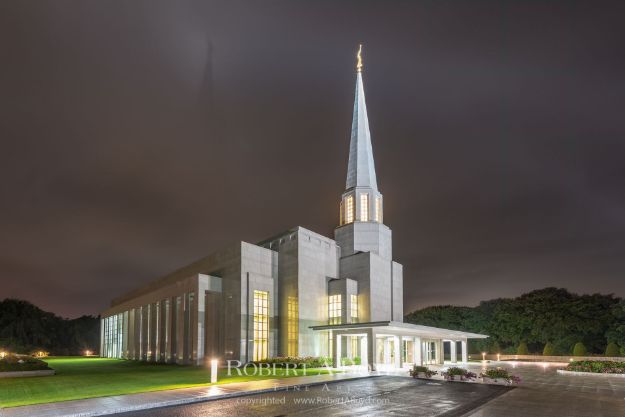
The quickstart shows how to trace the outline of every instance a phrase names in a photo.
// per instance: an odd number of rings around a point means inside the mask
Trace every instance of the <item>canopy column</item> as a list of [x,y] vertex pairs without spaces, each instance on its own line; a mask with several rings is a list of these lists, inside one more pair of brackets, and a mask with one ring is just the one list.
[[456,363],[457,361],[457,344],[456,340],[450,340],[450,357],[451,363]]
[[465,339],[461,341],[461,347],[462,361],[463,363],[467,363],[468,362],[467,351],[467,340]]
[[421,338],[419,337],[415,337],[414,340],[413,350],[414,350],[413,356],[415,365],[419,366],[423,366],[422,349],[422,345]]

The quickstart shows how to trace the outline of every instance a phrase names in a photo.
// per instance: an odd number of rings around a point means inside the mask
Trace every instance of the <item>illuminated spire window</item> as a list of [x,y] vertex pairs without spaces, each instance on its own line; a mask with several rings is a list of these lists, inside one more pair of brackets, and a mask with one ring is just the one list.
[[340,203],[339,225],[343,225],[344,221],[344,212],[343,208],[344,204],[342,200]]
[[344,210],[345,214],[345,223],[348,224],[353,222],[354,220],[354,199],[352,195],[351,195],[345,198],[345,204]]
[[369,221],[369,194],[365,193],[364,193],[360,195],[360,217],[361,221]]
[[376,197],[375,219],[376,222],[381,223],[382,221],[382,200],[380,196]]

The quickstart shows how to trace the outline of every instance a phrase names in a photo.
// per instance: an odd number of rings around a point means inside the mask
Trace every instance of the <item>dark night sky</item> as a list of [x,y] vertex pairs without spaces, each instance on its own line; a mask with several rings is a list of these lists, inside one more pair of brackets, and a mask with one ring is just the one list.
[[385,222],[393,229],[395,259],[404,264],[405,310],[441,303],[472,305],[484,299],[512,295],[547,286],[564,286],[575,292],[625,293],[625,2],[517,1],[329,2],[46,1],[0,1],[0,297],[20,297],[67,317],[100,312],[110,299],[237,240],[255,242],[298,224],[330,236],[338,220],[338,202],[345,183],[354,83],[354,55],[358,42],[364,42],[365,84],[379,187],[385,198]]

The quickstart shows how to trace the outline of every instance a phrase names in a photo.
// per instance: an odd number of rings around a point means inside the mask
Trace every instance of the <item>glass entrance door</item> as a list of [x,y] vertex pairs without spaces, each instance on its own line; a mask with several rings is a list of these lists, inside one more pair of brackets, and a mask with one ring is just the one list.
[[437,358],[437,349],[436,342],[434,341],[425,341],[427,342],[423,342],[423,350],[425,355],[424,358],[424,364],[434,364],[438,363]]
[[414,341],[412,340],[403,340],[403,362],[406,363],[414,363]]

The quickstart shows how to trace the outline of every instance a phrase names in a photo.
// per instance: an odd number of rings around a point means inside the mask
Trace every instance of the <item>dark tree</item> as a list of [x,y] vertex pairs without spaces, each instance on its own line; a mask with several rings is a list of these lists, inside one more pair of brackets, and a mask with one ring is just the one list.
[[27,301],[12,299],[6,299],[0,302],[0,348],[17,353],[30,353],[34,351],[43,350],[55,355],[75,355],[80,354],[87,349],[95,351],[99,348],[99,317],[85,316],[72,320],[59,317],[53,314],[42,310]]
[[578,295],[559,288],[539,289],[512,299],[498,299],[481,302],[477,307],[438,306],[421,309],[407,315],[406,321],[414,323],[487,334],[491,337],[485,341],[472,341],[473,352],[492,351],[495,343],[502,348],[502,352],[515,353],[520,343],[525,342],[530,352],[541,352],[547,343],[551,342],[556,353],[570,353],[576,343],[581,341],[587,348],[589,352],[604,353],[606,339],[625,347],[625,303],[612,295]]

